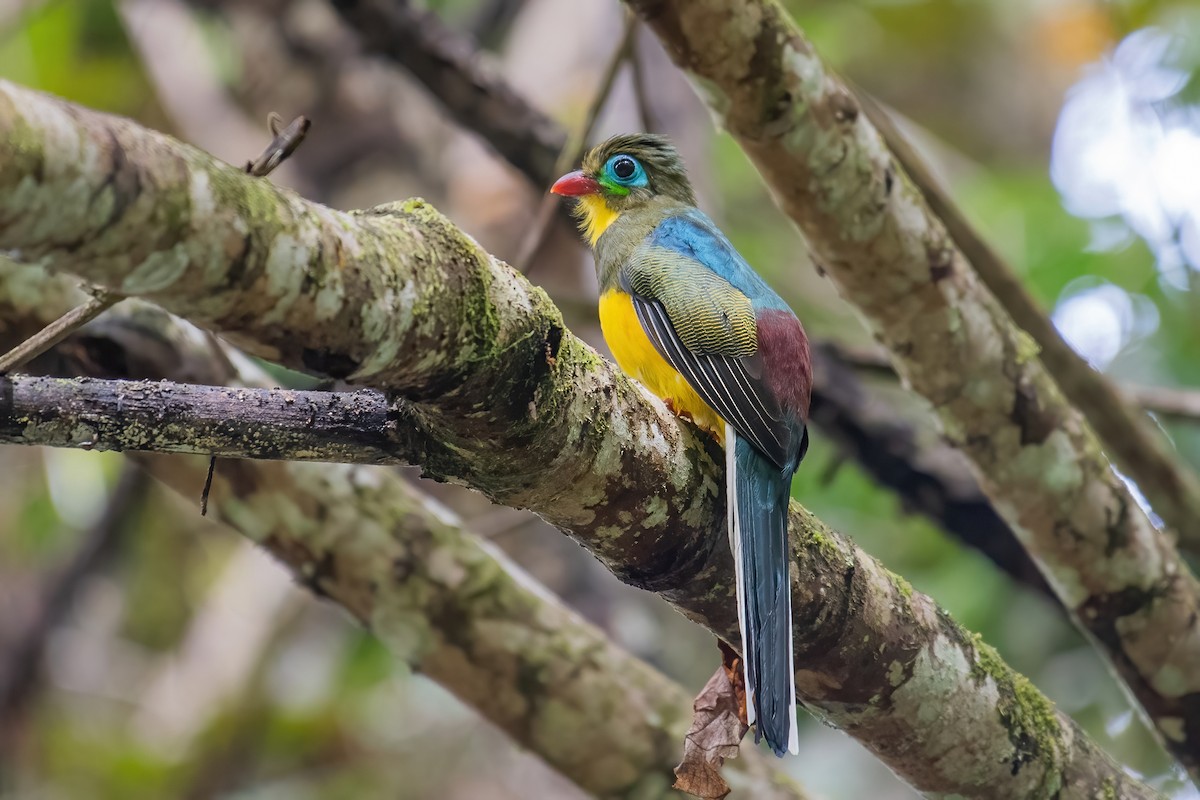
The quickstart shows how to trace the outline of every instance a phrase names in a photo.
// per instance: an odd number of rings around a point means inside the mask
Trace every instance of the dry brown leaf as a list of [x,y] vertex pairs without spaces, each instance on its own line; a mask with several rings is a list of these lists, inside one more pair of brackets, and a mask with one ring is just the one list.
[[745,682],[745,672],[741,656],[730,646],[722,640],[718,640],[718,644],[723,660],[722,667],[725,671],[732,686],[738,709],[738,716],[744,726],[748,726],[747,696]]
[[694,715],[693,722],[685,738],[683,759],[675,769],[676,780],[674,788],[705,800],[722,800],[731,790],[719,771],[726,758],[737,757],[741,741],[748,729],[745,720],[745,692],[740,659],[734,651],[722,642],[723,662],[696,698],[693,705]]

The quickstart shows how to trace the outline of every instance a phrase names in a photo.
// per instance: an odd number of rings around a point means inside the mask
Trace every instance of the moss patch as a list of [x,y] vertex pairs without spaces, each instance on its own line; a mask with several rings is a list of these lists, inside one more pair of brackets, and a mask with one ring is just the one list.
[[998,653],[977,634],[971,634],[974,650],[971,671],[972,676],[981,683],[989,678],[995,681],[999,694],[998,713],[1014,750],[1012,761],[1012,772],[1015,776],[1025,764],[1038,761],[1048,764],[1039,796],[1053,796],[1061,785],[1060,760],[1062,729],[1053,704],[1025,677],[1015,672],[1003,662]]

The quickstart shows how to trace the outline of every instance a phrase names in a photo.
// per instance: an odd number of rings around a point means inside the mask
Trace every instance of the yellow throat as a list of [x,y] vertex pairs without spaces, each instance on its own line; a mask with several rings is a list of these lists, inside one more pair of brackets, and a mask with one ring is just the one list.
[[577,212],[581,220],[581,228],[590,245],[594,247],[600,237],[605,231],[619,216],[619,212],[612,210],[601,196],[593,194],[580,197],[577,207]]

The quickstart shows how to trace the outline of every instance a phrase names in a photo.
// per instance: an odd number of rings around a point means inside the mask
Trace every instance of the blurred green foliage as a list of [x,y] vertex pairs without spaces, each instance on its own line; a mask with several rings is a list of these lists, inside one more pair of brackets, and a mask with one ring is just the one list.
[[29,7],[0,36],[0,75],[23,84],[41,89],[90,106],[143,119],[150,117],[165,122],[157,111],[150,84],[138,59],[131,49],[113,3],[108,0],[57,1],[25,4]]
[[[194,507],[158,493],[138,515],[117,563],[93,580],[84,597],[119,595],[103,663],[50,666],[15,739],[0,744],[0,799],[39,796],[130,800],[173,797],[447,797],[449,776],[491,793],[458,796],[521,797],[522,764],[497,733],[472,722],[439,690],[404,673],[378,644],[337,615],[309,608],[270,637],[237,691],[223,698],[191,740],[173,749],[156,742],[137,703],[147,677],[176,657],[240,541],[200,520]],[[1159,319],[1151,333],[1128,343],[1109,368],[1116,377],[1166,385],[1200,385],[1200,301],[1161,280],[1151,249],[1131,234],[1098,248],[1094,223],[1068,214],[1048,174],[1050,142],[1063,93],[1124,34],[1149,25],[1196,31],[1200,14],[1190,2],[1153,0],[1105,3],[960,0],[786,1],[828,62],[938,139],[938,165],[962,208],[1021,274],[1048,310],[1082,280],[1104,281],[1151,301]],[[816,435],[793,494],[979,633],[1081,723],[1116,758],[1172,792],[1183,786],[1098,658],[1054,606],[1010,582],[985,560],[915,516]],[[0,76],[171,130],[112,0],[51,0],[0,21]],[[716,188],[713,209],[739,248],[792,302],[814,336],[866,343],[870,336],[809,263],[803,242],[774,207],[748,161],[727,136],[716,137],[706,166]],[[36,453],[0,451],[0,575],[32,581],[52,574],[81,536],[81,527],[64,519],[65,498],[52,496]],[[642,655],[696,689],[716,662],[711,641],[671,611],[605,577],[595,584],[616,597],[606,624]],[[850,778],[822,764],[819,755],[788,763],[806,783],[833,798],[897,792],[887,775]],[[204,24],[226,82],[243,78],[225,29],[210,18]],[[80,638],[79,625],[97,623],[99,601],[69,614],[50,660],[83,650],[63,643]],[[322,675],[308,705],[289,703],[288,670]],[[483,0],[444,0],[428,4],[454,22],[470,19]],[[1171,427],[1183,458],[1200,465],[1200,431]],[[925,408],[895,391],[897,413],[916,419],[933,436]],[[102,480],[111,486],[118,462],[92,457]],[[80,670],[105,676],[95,684],[62,677]],[[1195,69],[1200,51],[1194,40],[1180,56]],[[1177,102],[1200,101],[1195,77]],[[277,370],[277,379],[294,385],[304,377]],[[323,674],[314,652],[333,661]],[[805,735],[827,735],[813,722]]]

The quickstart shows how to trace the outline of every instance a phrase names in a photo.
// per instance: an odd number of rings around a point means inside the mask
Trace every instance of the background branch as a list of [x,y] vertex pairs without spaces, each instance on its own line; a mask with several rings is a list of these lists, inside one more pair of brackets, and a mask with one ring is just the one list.
[[1045,312],[1039,306],[1014,271],[973,228],[880,105],[868,95],[858,91],[858,100],[905,172],[910,177],[963,256],[1022,330],[1032,336],[1039,346],[1038,356],[1068,400],[1082,412],[1110,455],[1125,474],[1135,482],[1164,522],[1176,531],[1183,547],[1200,551],[1200,478],[1179,458],[1161,432],[1109,379],[1093,368],[1067,344]]
[[[1015,327],[896,161],[851,94],[825,67],[782,7],[770,0],[626,0],[660,37],[676,64],[705,86],[705,101],[754,162],[782,208],[801,229],[821,266],[870,324],[908,385],[934,405],[948,439],[969,457],[988,493],[1080,624],[1097,641],[1156,726],[1160,739],[1196,780],[1200,773],[1200,672],[1194,669],[1194,653],[1200,653],[1200,588],[1168,538],[1157,530],[1111,467],[1085,418],[1065,399],[1037,356],[1037,344]],[[732,18],[754,21],[739,29],[721,23]]]
[[[557,155],[552,172],[557,176],[566,173],[584,155],[599,115],[611,95],[619,70],[630,60],[635,39],[637,20],[633,15],[627,15],[620,39],[603,72],[583,120],[579,127],[570,133],[562,149]],[[563,206],[554,195],[546,192],[542,197],[531,227],[520,244],[514,265],[519,272],[528,274],[534,257],[541,248],[548,234],[554,215],[563,211]]]
[[38,587],[38,599],[23,628],[6,647],[0,659],[0,760],[11,744],[23,720],[34,692],[51,633],[66,614],[79,588],[87,578],[101,568],[120,546],[131,517],[140,511],[150,483],[139,469],[128,468],[123,470],[102,514],[84,534],[79,545],[70,558]]
[[405,3],[388,0],[333,0],[332,4],[359,33],[365,50],[399,60],[437,98],[455,98],[446,107],[457,122],[470,129],[486,129],[484,139],[497,153],[527,176],[541,176],[553,173],[557,153],[563,149],[567,138],[555,122],[510,88],[469,37],[445,26],[433,13],[419,10]]
[[7,353],[0,357],[0,375],[6,374],[19,368],[59,343],[75,330],[98,316],[119,301],[120,297],[112,293],[102,292],[93,297],[87,302],[67,312],[37,334],[26,339]]
[[[1184,388],[1127,383],[1121,383],[1115,388],[1144,410],[1159,416],[1181,422],[1200,423],[1200,391]],[[894,379],[898,377],[886,352],[870,347],[853,347],[840,343],[824,342],[824,348],[848,366]]]

